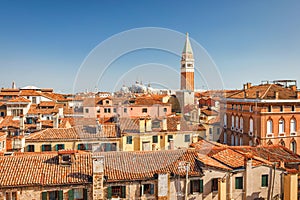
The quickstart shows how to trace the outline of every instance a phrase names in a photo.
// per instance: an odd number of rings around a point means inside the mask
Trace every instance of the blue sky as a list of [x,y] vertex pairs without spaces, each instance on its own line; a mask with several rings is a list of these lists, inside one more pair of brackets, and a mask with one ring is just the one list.
[[[182,33],[189,32],[191,37],[205,48],[217,66],[223,79],[225,88],[241,88],[242,84],[249,81],[257,84],[262,80],[287,79],[295,79],[300,82],[300,1],[201,1],[67,1],[19,1],[1,0],[0,5],[0,69],[0,87],[10,87],[13,79],[19,87],[30,85],[35,85],[39,87],[53,87],[56,91],[71,92],[77,72],[87,55],[100,43],[112,36],[126,30],[143,27],[159,27],[171,29]],[[138,64],[157,62],[165,64],[179,70],[179,58],[165,53],[145,51],[123,57],[115,65],[115,72],[122,68],[129,69]],[[178,77],[167,75],[166,79],[174,83],[170,87],[179,87]],[[134,75],[145,82],[152,82],[151,77],[147,77],[141,71],[141,75]],[[105,82],[98,86],[102,90],[110,90],[111,83]],[[129,84],[135,81],[131,76],[124,83]],[[202,87],[201,80],[196,78],[198,87]],[[183,49],[178,49],[179,54]]]

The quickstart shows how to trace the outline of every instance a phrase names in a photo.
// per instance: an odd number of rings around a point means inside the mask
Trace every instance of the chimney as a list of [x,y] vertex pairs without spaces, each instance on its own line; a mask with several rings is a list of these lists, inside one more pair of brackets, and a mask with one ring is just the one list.
[[93,198],[91,199],[103,199],[104,197],[103,193],[104,193],[103,189],[104,177],[104,156],[92,156],[93,164],[93,176],[92,180],[93,188]]
[[295,85],[293,85],[289,87],[294,91],[297,91],[297,86]]
[[42,122],[39,120],[36,125],[36,129],[38,130],[42,130]]
[[59,126],[59,120],[58,113],[56,113],[55,115],[54,113],[53,120],[53,128],[58,128]]
[[244,98],[248,98],[248,94],[245,90],[244,94]]
[[243,89],[246,90],[250,88],[251,88],[252,84],[248,82],[245,84],[243,84]]
[[174,141],[175,140],[171,139],[169,141],[169,148],[170,150],[174,150]]
[[152,122],[151,118],[147,118],[146,121],[146,132],[151,132],[152,130]]
[[177,131],[180,131],[181,127],[180,126],[180,122],[177,122],[177,128],[176,126]]
[[260,98],[260,91],[256,91],[256,98]]
[[20,126],[19,124],[20,128],[20,134],[23,135],[24,135],[25,127],[25,119],[23,114],[21,114],[20,117]]
[[297,93],[297,99],[300,99],[300,91],[295,92]]
[[197,143],[198,141],[198,135],[193,135],[192,138],[192,143]]
[[162,123],[162,129],[163,131],[167,131],[167,118],[163,118]]
[[139,127],[140,133],[144,133],[145,131],[145,119],[144,118],[140,118],[139,121]]
[[276,91],[274,92],[274,96],[276,100],[279,99],[279,93],[280,92]]

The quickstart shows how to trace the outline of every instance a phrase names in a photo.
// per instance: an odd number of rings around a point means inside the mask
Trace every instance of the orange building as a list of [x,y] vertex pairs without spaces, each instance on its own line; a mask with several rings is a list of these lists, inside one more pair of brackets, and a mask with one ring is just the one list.
[[277,81],[262,83],[261,85],[253,86],[249,83],[245,84],[243,89],[225,98],[221,101],[221,126],[224,128],[220,137],[220,142],[234,146],[243,145],[249,145],[253,146],[260,145],[264,145],[279,144],[284,146],[296,153],[300,153],[300,139],[299,135],[300,109],[300,91],[297,91],[296,81],[285,80],[281,81]]

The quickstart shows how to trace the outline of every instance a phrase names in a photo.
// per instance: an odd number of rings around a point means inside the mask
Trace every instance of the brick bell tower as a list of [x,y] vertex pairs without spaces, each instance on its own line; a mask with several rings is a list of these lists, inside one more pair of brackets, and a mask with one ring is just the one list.
[[189,34],[187,32],[186,34],[186,39],[183,51],[182,50],[181,65],[181,88],[179,89],[183,90],[194,91],[194,60],[193,53],[189,38]]

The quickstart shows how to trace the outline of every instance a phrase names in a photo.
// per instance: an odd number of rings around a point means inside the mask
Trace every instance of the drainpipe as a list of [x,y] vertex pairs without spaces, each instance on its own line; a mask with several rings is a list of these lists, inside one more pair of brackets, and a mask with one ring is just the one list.
[[188,198],[188,174],[190,166],[190,164],[188,161],[186,164],[186,180],[185,185],[186,183],[185,188],[185,200],[189,199]]

